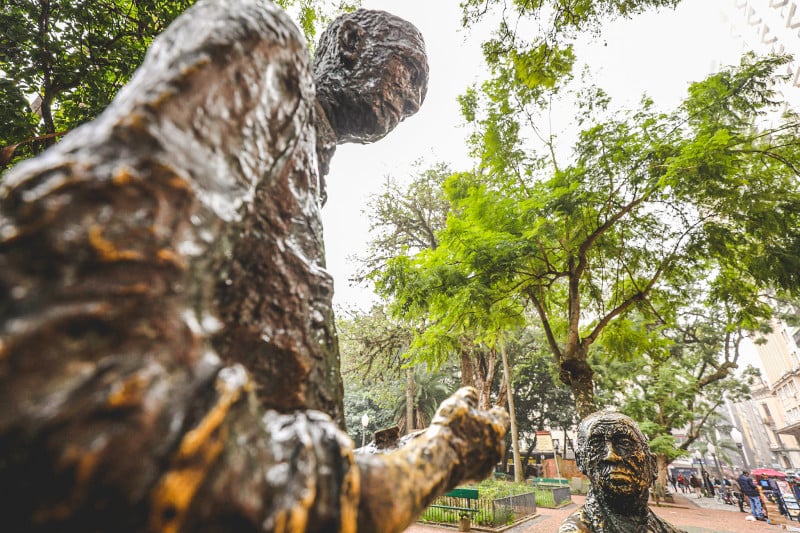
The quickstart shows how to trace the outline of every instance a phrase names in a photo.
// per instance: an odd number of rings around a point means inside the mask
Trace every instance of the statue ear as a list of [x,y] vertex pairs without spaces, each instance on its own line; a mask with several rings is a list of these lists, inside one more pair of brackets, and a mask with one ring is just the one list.
[[339,52],[344,64],[349,67],[356,63],[362,48],[364,40],[365,32],[361,25],[352,20],[345,20],[339,30],[338,36],[339,44]]

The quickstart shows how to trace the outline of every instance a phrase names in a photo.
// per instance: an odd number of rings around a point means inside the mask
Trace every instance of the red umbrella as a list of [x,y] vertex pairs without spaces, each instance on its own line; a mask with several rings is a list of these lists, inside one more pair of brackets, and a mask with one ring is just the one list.
[[750,472],[754,476],[760,476],[765,475],[768,477],[776,477],[785,478],[786,474],[777,470],[769,468],[758,468],[760,469],[755,469]]

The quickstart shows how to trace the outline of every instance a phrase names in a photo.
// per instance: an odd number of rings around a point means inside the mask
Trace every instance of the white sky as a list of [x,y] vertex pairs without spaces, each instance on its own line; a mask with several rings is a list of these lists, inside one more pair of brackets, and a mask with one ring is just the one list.
[[[414,23],[425,37],[430,67],[428,95],[419,113],[402,123],[384,139],[372,145],[343,145],[338,147],[327,179],[328,201],[323,211],[327,264],[335,280],[334,305],[366,309],[375,298],[368,287],[352,287],[348,280],[355,272],[355,265],[349,258],[364,251],[368,236],[368,214],[363,211],[369,196],[379,191],[387,174],[402,180],[408,176],[413,162],[422,158],[428,163],[442,161],[450,163],[452,169],[469,168],[465,138],[467,131],[462,126],[456,98],[469,84],[482,79],[483,63],[479,47],[481,35],[460,29],[460,10],[455,0],[364,0],[362,7],[389,11]],[[676,10],[664,10],[609,24],[600,36],[580,45],[576,51],[579,59],[589,62],[597,84],[605,89],[617,103],[635,103],[645,91],[660,105],[671,109],[682,99],[690,82],[703,79],[720,65],[738,62],[741,46],[732,37],[720,10],[731,7],[731,0],[684,0]]]

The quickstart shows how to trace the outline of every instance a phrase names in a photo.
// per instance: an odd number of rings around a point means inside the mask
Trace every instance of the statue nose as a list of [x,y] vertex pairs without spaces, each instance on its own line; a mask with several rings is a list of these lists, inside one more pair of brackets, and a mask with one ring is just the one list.
[[408,115],[412,115],[416,113],[420,108],[420,104],[416,98],[416,95],[411,95],[410,97],[405,99],[404,106],[404,114]]
[[621,461],[621,456],[617,452],[612,442],[607,442],[605,448],[604,460],[609,461]]

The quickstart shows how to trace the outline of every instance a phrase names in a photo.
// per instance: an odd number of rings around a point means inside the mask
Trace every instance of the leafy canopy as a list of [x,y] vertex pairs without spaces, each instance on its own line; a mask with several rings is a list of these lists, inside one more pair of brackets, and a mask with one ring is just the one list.
[[[55,141],[58,136],[95,117],[105,108],[141,63],[150,44],[180,13],[193,4],[194,0],[7,0],[0,4],[0,27],[4,28],[0,40],[0,170],[17,160],[34,155]],[[278,4],[293,14],[310,42],[332,18],[332,13],[354,9],[359,2],[342,0],[278,0]]]
[[[797,176],[798,122],[796,115],[776,116],[768,129],[757,129],[760,121],[779,106],[772,88],[788,58],[744,56],[742,63],[692,85],[683,105],[669,113],[661,112],[645,97],[634,111],[616,112],[604,92],[590,85],[575,92],[576,123],[581,129],[564,164],[555,138],[536,129],[546,98],[525,98],[528,89],[513,83],[501,86],[491,81],[472,96],[473,149],[481,164],[475,171],[453,174],[444,186],[453,207],[436,249],[391,261],[377,279],[379,289],[395,298],[397,312],[413,316],[426,315],[443,331],[498,317],[520,317],[524,306],[537,314],[564,382],[571,386],[582,416],[594,409],[592,369],[588,362],[589,350],[609,326],[622,339],[633,334],[622,319],[634,310],[650,321],[675,320],[677,307],[687,302],[687,289],[702,280],[713,298],[735,308],[735,327],[754,328],[770,311],[755,295],[766,282],[788,283],[797,274],[766,264],[761,253],[770,247],[791,261],[791,244],[798,242]],[[626,340],[619,341],[616,355],[625,358]]]

